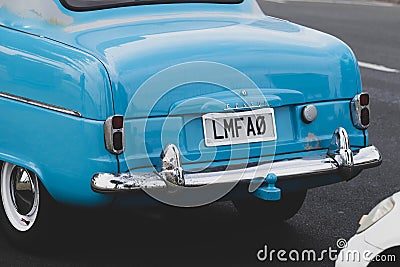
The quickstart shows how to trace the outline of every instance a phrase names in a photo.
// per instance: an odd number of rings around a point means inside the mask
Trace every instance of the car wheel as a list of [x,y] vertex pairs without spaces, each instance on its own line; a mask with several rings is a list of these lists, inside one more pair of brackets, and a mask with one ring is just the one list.
[[307,191],[306,190],[302,191],[286,193],[283,193],[281,199],[278,201],[266,201],[253,196],[245,200],[235,201],[234,203],[242,218],[247,221],[252,222],[258,222],[262,223],[269,222],[276,223],[284,221],[289,219],[293,217],[300,209],[305,199]]
[[22,247],[31,245],[34,242],[41,241],[46,234],[40,230],[47,230],[46,225],[49,219],[46,214],[50,207],[51,202],[47,192],[40,182],[36,175],[31,171],[25,168],[9,163],[4,162],[2,165],[0,161],[0,191],[1,195],[0,216],[0,223],[7,237],[15,244]]

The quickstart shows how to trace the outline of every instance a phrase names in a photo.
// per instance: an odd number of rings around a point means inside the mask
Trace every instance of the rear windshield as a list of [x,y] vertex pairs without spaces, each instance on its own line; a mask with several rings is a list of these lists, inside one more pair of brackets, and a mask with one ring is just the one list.
[[69,9],[75,11],[85,11],[101,9],[112,8],[117,7],[139,5],[160,4],[183,3],[207,3],[230,4],[237,4],[243,2],[243,0],[60,0],[63,5]]

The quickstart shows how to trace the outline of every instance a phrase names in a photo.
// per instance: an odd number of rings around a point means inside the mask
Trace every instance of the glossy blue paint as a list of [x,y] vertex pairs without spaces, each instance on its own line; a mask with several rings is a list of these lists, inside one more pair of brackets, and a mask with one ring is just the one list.
[[[264,16],[254,1],[245,1],[240,4],[217,5],[213,4],[182,4],[137,6],[90,12],[91,16],[67,10],[56,1],[57,7],[41,12],[47,14],[39,18],[23,19],[2,8],[3,17],[0,23],[6,26],[54,39],[87,52],[100,59],[110,74],[116,114],[124,114],[131,98],[139,86],[157,72],[174,65],[192,61],[212,61],[230,66],[246,74],[261,88],[278,89],[290,89],[305,93],[305,102],[328,100],[334,98],[350,98],[361,90],[358,69],[353,53],[345,44],[333,37],[286,21]],[[176,93],[170,101],[174,103],[197,95],[199,91],[186,93]],[[170,106],[153,108],[154,115],[165,115]],[[63,13],[66,17],[64,23],[54,19],[51,14]],[[27,30],[25,23],[32,23]]]
[[106,70],[102,64],[91,55],[59,43],[6,28],[0,27],[1,42],[0,47],[0,73],[1,85],[0,92],[4,92],[76,111],[80,113],[87,118],[101,120],[113,114],[112,94]]
[[1,127],[0,142],[0,159],[9,162],[23,166],[35,172],[53,197],[60,202],[90,206],[110,203],[111,197],[94,193],[90,187],[90,179],[93,173],[100,171],[118,172],[116,157],[105,151],[103,133],[103,122],[74,117],[6,99],[0,97],[0,123]]
[[274,173],[269,173],[265,179],[265,181],[266,185],[264,185],[256,189],[252,194],[262,199],[270,201],[277,201],[281,199],[281,189],[277,188],[275,185],[277,181],[277,177]]
[[[333,98],[349,99],[361,90],[358,83],[356,62],[349,48],[335,38],[290,23],[269,18],[262,20],[229,18],[222,19],[217,17],[205,19],[194,17],[190,20],[184,19],[164,20],[157,22],[148,22],[144,24],[128,24],[123,26],[120,33],[113,27],[95,31],[81,32],[75,41],[82,49],[92,51],[110,70],[116,113],[123,115],[130,100],[140,86],[154,74],[172,66],[193,61],[211,61],[230,66],[244,73],[261,88],[282,90],[289,89],[297,91],[304,95],[304,101],[311,102],[329,100]],[[196,97],[219,92],[221,90],[201,88],[198,85],[195,91],[179,87],[163,96],[172,104],[191,97]],[[161,103],[152,109],[151,115],[157,116],[166,115],[171,106]],[[138,114],[147,112],[149,108],[144,102],[142,106],[138,106]],[[287,96],[287,101],[294,102]],[[166,92],[172,88],[165,88]]]
[[[128,171],[128,165],[139,168],[157,165],[161,150],[166,143],[177,143],[182,153],[184,166],[187,170],[225,164],[234,153],[233,161],[240,163],[249,157],[254,161],[272,159],[264,148],[276,146],[276,160],[324,152],[328,146],[333,132],[339,125],[347,129],[353,148],[365,146],[364,132],[353,127],[350,116],[350,100],[361,91],[360,74],[354,54],[342,41],[326,34],[262,14],[256,2],[247,0],[240,4],[180,4],[137,6],[94,11],[89,13],[68,11],[57,0],[43,0],[41,5],[29,2],[23,7],[13,5],[12,1],[0,0],[0,91],[77,111],[83,115],[82,119],[5,99],[0,97],[0,115],[0,125],[7,125],[0,133],[0,159],[22,165],[36,172],[48,190],[58,201],[87,205],[108,204],[112,198],[90,191],[90,180],[93,174],[99,172],[117,172],[119,163],[122,171]],[[224,112],[227,103],[232,107],[237,103],[256,103],[261,100],[248,87],[248,96],[240,97],[241,84],[231,91],[220,85],[200,81],[165,89],[160,93],[165,93],[151,110],[145,96],[135,101],[135,113],[125,121],[127,138],[136,138],[138,146],[129,148],[136,152],[127,158],[123,155],[118,159],[104,148],[103,122],[112,114],[125,114],[129,102],[143,83],[160,71],[186,62],[214,62],[234,68],[249,77],[261,91],[269,106],[274,108],[278,138],[276,142],[257,143],[209,148],[204,145],[201,115],[210,112]],[[301,110],[306,103],[314,103],[318,110],[318,117],[312,124],[306,124],[301,121]],[[326,178],[325,183],[334,182]]]
[[[260,152],[268,153],[276,145],[275,154],[282,154],[328,148],[334,131],[338,127],[343,127],[347,129],[353,148],[364,147],[364,137],[363,132],[355,128],[351,121],[349,100],[341,100],[318,103],[314,103],[318,110],[318,117],[312,124],[306,124],[301,121],[301,111],[304,105],[275,107],[275,116],[278,139],[276,143],[272,142],[244,144],[232,146],[206,147],[203,140],[202,122],[199,114],[188,114],[164,118],[160,117],[147,119],[143,118],[137,119],[130,119],[125,122],[125,130],[128,136],[134,137],[135,141],[131,142],[134,147],[129,149],[136,152],[128,158],[120,157],[122,171],[128,170],[127,165],[140,167],[158,164],[160,152],[166,144],[171,143],[177,144],[182,153],[182,162],[189,165],[185,168],[190,171],[192,163],[203,162],[202,167],[208,166],[211,161],[221,161],[229,159],[233,153],[236,158],[242,158],[268,156]],[[141,129],[147,129],[144,134]],[[142,141],[146,140],[145,146]],[[126,166],[125,160],[129,161]]]

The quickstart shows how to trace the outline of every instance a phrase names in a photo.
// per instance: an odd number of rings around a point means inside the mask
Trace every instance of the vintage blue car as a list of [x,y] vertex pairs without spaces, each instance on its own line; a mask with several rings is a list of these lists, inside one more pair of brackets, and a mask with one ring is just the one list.
[[34,240],[53,216],[47,215],[53,202],[90,207],[111,205],[131,207],[153,205],[161,203],[182,207],[202,206],[221,199],[232,200],[246,218],[262,221],[283,220],[291,217],[301,208],[307,189],[352,179],[364,169],[379,166],[382,157],[376,147],[369,145],[367,129],[370,123],[369,94],[363,93],[357,61],[351,49],[341,41],[329,35],[283,20],[263,15],[255,0],[34,0],[30,1],[0,0],[0,103],[1,223],[7,234],[15,240]]

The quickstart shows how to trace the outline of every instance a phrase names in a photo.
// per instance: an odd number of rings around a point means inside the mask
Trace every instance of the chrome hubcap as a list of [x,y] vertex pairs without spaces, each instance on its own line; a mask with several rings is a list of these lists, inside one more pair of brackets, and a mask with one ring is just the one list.
[[8,219],[13,227],[17,230],[23,232],[30,229],[35,221],[38,213],[39,203],[39,199],[38,180],[36,175],[24,168],[5,162],[1,172],[1,196],[3,207]]
[[27,215],[32,209],[34,204],[35,196],[35,190],[33,186],[32,179],[29,173],[26,169],[16,166],[13,170],[11,174],[10,184],[11,194],[12,200],[15,207],[19,214],[23,215]]

